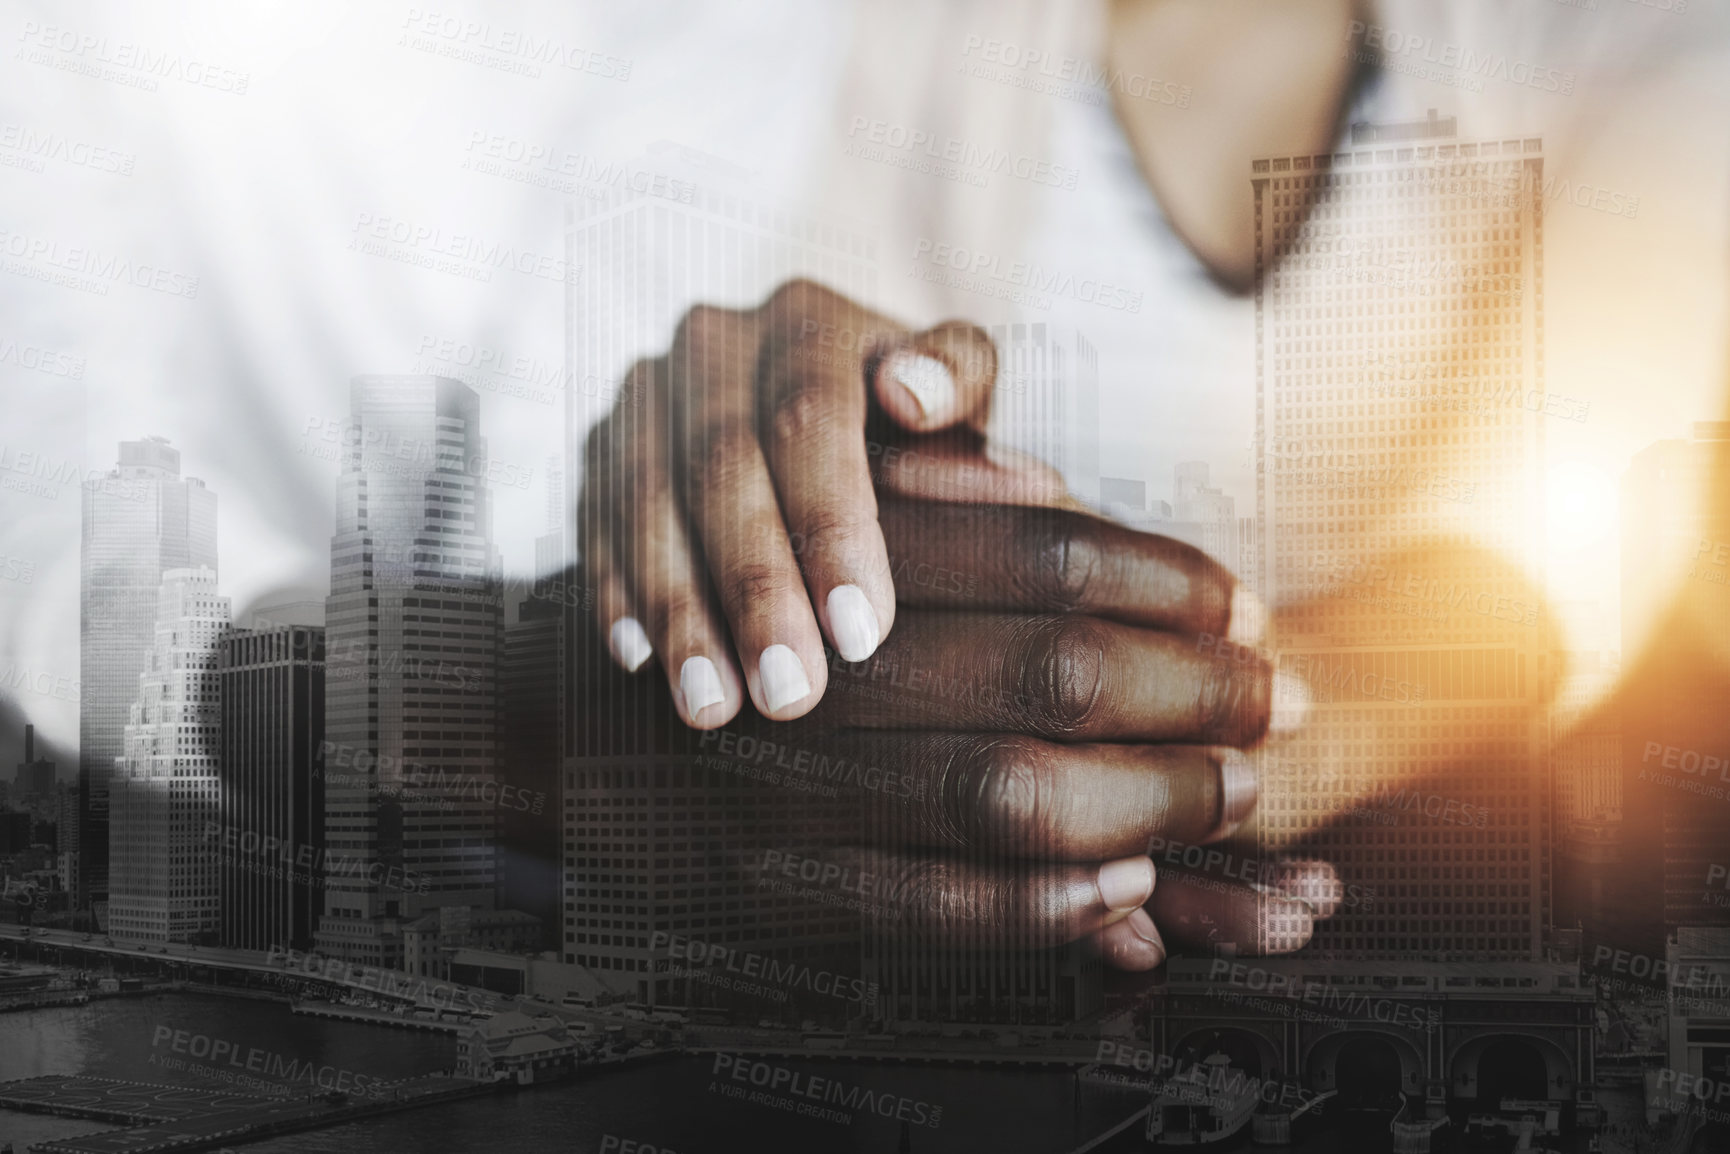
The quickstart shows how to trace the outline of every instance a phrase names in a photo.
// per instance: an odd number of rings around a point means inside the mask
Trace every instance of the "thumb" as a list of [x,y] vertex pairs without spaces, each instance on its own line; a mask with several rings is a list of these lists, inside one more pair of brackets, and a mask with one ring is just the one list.
[[989,414],[998,368],[997,350],[984,330],[970,323],[952,320],[904,338],[886,351],[873,367],[873,388],[879,404],[897,425],[914,432],[931,432],[964,424],[982,432]]

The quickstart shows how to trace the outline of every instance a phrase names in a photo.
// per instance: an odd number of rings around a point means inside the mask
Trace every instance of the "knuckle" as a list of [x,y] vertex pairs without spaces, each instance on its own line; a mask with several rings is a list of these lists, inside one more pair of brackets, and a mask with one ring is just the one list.
[[718,348],[737,335],[740,325],[740,314],[733,310],[706,304],[697,304],[690,308],[681,319],[675,333],[673,347],[675,360],[682,362],[693,356],[701,356],[705,351]]
[[1235,582],[1228,570],[1200,549],[1186,545],[1180,549],[1170,550],[1165,563],[1181,576],[1189,593],[1189,611],[1191,618],[1210,631],[1223,630],[1229,626],[1231,592]]
[[997,349],[987,332],[976,324],[961,320],[948,320],[937,326],[932,333],[934,339],[960,380],[971,383],[989,383],[995,381],[999,365]]
[[1104,639],[1095,623],[1081,618],[1057,618],[1042,623],[1033,631],[1024,648],[1023,683],[1030,687],[1034,714],[1048,732],[1063,738],[1083,733],[1099,714],[1103,696],[1104,672]]
[[981,844],[996,818],[992,807],[1003,803],[1007,795],[1013,795],[1018,787],[1002,781],[998,772],[999,748],[1007,739],[988,736],[967,736],[940,740],[932,772],[933,833],[940,843],[958,848],[974,848]]
[[783,392],[774,401],[769,425],[774,440],[780,445],[791,445],[833,430],[845,417],[845,411],[831,391],[808,379],[795,379],[787,384]]
[[728,604],[735,612],[768,605],[788,594],[792,584],[784,575],[768,567],[755,564],[745,564],[727,574],[722,582]]
[[890,854],[875,857],[875,874],[880,879],[877,891],[883,898],[869,907],[880,926],[896,936],[953,944],[1002,931],[1002,914],[1020,914],[1015,872],[981,869],[952,858]]
[[1213,659],[1204,661],[1196,694],[1192,729],[1198,735],[1229,737],[1247,728],[1252,696],[1249,691],[1249,681],[1239,675],[1234,661]]
[[1037,603],[1051,612],[1064,613],[1075,612],[1089,603],[1089,595],[1098,577],[1102,562],[1102,546],[1097,528],[1084,518],[1063,512],[1042,510],[1031,513],[1024,522],[1023,552],[1033,561],[1028,570],[1036,587],[1031,591]]
[[877,875],[879,890],[886,900],[872,903],[866,908],[887,928],[905,933],[927,922],[922,916],[933,903],[933,895],[941,894],[947,888],[945,880],[952,868],[940,861],[923,861],[899,855],[878,856],[869,864]]
[[810,311],[832,305],[838,298],[818,282],[804,277],[796,277],[780,284],[770,295],[762,308],[773,319],[779,322],[795,319]]
[[627,430],[616,411],[595,424],[586,435],[584,445],[584,476],[589,485],[598,486],[607,484],[620,469],[623,459],[628,456],[630,441]]
[[870,509],[864,510],[864,516],[856,516],[838,503],[839,498],[831,497],[805,511],[798,524],[792,527],[795,539],[795,551],[808,563],[820,558],[846,552],[847,544],[864,537],[872,523]]
[[1061,802],[1059,792],[1053,789],[1051,768],[1047,756],[1031,742],[1015,739],[996,741],[983,753],[972,789],[972,807],[977,816],[977,835],[1012,845],[1019,852],[1036,852],[1049,846],[1051,832],[1060,819],[1056,812]]
[[630,411],[648,395],[659,392],[664,378],[664,362],[659,359],[638,359],[630,368],[621,380],[621,387],[613,410],[614,414]]
[[1196,686],[1194,728],[1196,734],[1219,734],[1230,728],[1233,713],[1239,709],[1240,683],[1230,661],[1207,661],[1202,663],[1201,684]]
[[742,475],[756,468],[761,455],[761,449],[756,431],[748,420],[741,418],[726,418],[710,424],[696,440],[693,451],[703,493],[731,492]]
[[696,635],[701,630],[706,611],[702,601],[693,590],[683,583],[655,582],[642,590],[640,607],[643,611],[653,640],[658,649],[666,649],[666,639]]

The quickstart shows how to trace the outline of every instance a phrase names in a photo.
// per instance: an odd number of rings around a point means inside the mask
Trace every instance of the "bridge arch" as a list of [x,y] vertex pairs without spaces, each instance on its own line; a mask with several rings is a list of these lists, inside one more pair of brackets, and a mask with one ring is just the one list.
[[1185,1068],[1204,1059],[1213,1053],[1223,1053],[1231,1059],[1233,1067],[1251,1078],[1263,1080],[1281,1080],[1285,1073],[1276,1041],[1250,1027],[1234,1026],[1211,1026],[1193,1030],[1183,1036],[1171,1050],[1172,1055],[1180,1068]]
[[1573,1100],[1578,1077],[1572,1057],[1554,1040],[1541,1034],[1523,1031],[1505,1031],[1474,1036],[1456,1047],[1448,1059],[1450,1094],[1455,1099],[1481,1099],[1488,1101],[1507,1097]]
[[[1354,1088],[1369,1089],[1364,1083],[1374,1080],[1379,1088],[1422,1097],[1425,1085],[1425,1061],[1412,1041],[1397,1032],[1377,1029],[1355,1029],[1327,1034],[1315,1040],[1303,1053],[1301,1063],[1306,1086],[1318,1092],[1339,1091],[1343,1094]],[[1372,1073],[1377,1063],[1387,1066],[1385,1084]],[[1342,1073],[1351,1085],[1341,1084]],[[1388,1065],[1390,1053],[1394,1064]]]

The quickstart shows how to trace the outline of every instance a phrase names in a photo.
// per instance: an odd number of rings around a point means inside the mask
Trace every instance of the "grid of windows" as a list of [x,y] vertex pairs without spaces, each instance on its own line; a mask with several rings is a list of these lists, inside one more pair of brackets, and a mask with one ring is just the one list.
[[[1539,606],[1511,583],[1509,559],[1528,559],[1540,535],[1533,497],[1541,473],[1542,431],[1527,398],[1543,389],[1541,149],[1537,139],[1470,143],[1437,140],[1318,156],[1260,160],[1252,164],[1258,260],[1269,268],[1257,291],[1257,498],[1265,592],[1286,607],[1274,647],[1313,687],[1319,720],[1268,763],[1258,815],[1269,847],[1307,830],[1306,848],[1335,864],[1346,887],[1344,908],[1316,928],[1312,952],[1364,958],[1471,957],[1504,961],[1540,956],[1549,890],[1548,797],[1541,784],[1546,729],[1537,722]],[[1440,553],[1432,542],[1450,527],[1482,548]],[[1426,781],[1425,770],[1448,764],[1446,782]],[[1428,545],[1429,551],[1402,562],[1400,549]]]
[[218,643],[230,620],[229,599],[216,595],[216,573],[210,568],[170,570],[164,574],[156,614],[155,636],[123,736],[124,754],[117,760],[110,790],[109,854],[112,867],[108,930],[117,940],[188,943],[211,941],[218,928],[219,902],[216,866],[207,828],[218,816],[221,791],[218,764],[220,686],[216,660]]

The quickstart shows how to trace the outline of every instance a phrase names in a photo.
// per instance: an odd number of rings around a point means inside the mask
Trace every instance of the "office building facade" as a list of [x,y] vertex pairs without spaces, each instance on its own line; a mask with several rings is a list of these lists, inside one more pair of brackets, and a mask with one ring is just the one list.
[[[1418,123],[1353,126],[1349,147],[1331,155],[1274,158],[1252,162],[1258,269],[1256,296],[1256,513],[1261,529],[1256,579],[1269,601],[1285,607],[1269,640],[1276,662],[1306,679],[1315,698],[1313,722],[1266,764],[1257,819],[1267,857],[1303,830],[1305,849],[1334,863],[1354,900],[1317,928],[1311,949],[1324,955],[1510,961],[1542,958],[1550,911],[1552,833],[1543,705],[1548,655],[1541,609],[1518,575],[1539,570],[1543,428],[1522,399],[1544,389],[1541,141],[1463,141],[1435,114]],[[1474,549],[1435,545],[1443,531],[1472,535]]]
[[219,772],[221,781],[219,858],[220,942],[225,947],[260,950],[309,948],[323,904],[324,794],[320,749],[324,738],[324,630],[306,625],[229,632],[221,639],[218,662],[221,718]]
[[36,757],[34,724],[27,724],[25,728],[25,746],[23,759],[16,767],[10,798],[12,804],[21,808],[30,808],[52,804],[57,784],[56,765],[51,759]]
[[418,376],[362,376],[353,381],[351,414],[343,448],[326,618],[325,906],[315,938],[320,951],[358,963],[398,967],[402,959],[402,926],[430,910],[453,905],[491,910],[496,902],[497,672],[502,609],[500,561],[492,540],[488,461],[477,393],[453,379]]
[[87,483],[82,490],[80,764],[80,888],[75,901],[80,908],[107,900],[109,784],[116,761],[123,753],[124,732],[153,641],[160,588],[165,571],[179,568],[216,567],[216,497],[198,479],[181,476],[180,453],[160,436],[120,443],[118,465],[105,476]]
[[230,625],[230,601],[217,593],[214,569],[172,569],[163,574],[155,617],[155,643],[148,654],[124,736],[124,751],[113,771],[108,848],[112,867],[107,931],[118,941],[212,944],[219,929],[219,898],[211,829],[220,812],[221,778],[218,771],[221,685],[217,666],[220,638]]

